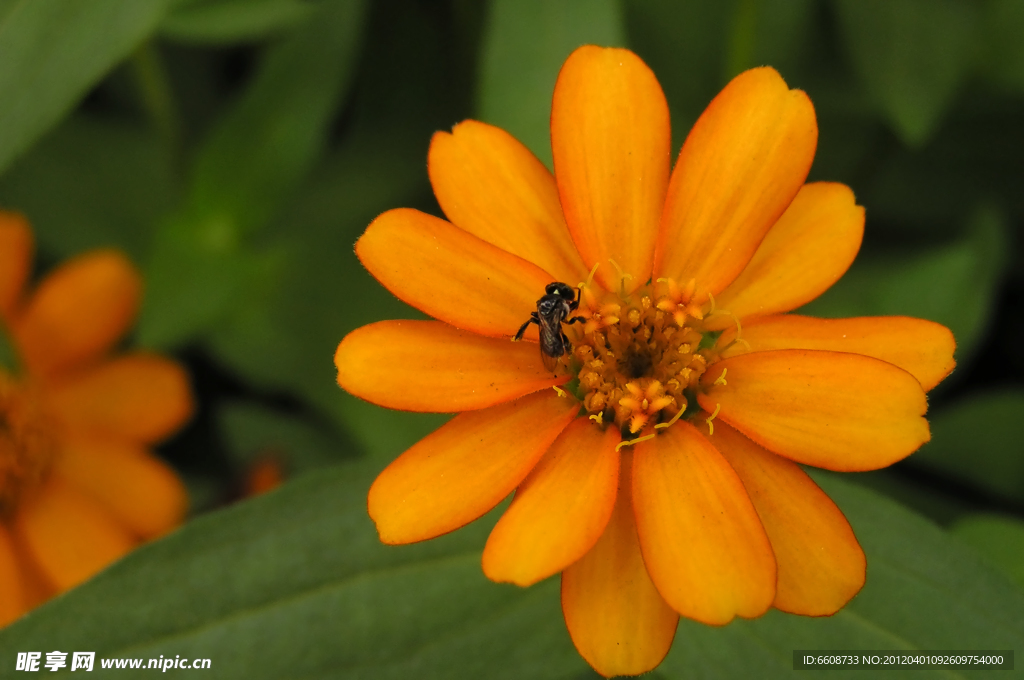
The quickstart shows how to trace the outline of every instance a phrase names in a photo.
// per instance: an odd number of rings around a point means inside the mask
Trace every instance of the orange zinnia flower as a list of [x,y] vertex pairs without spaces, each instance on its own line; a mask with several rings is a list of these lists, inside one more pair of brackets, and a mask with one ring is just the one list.
[[[903,317],[826,320],[783,314],[819,296],[845,272],[860,247],[864,215],[846,185],[804,182],[815,152],[817,129],[812,103],[770,68],[751,69],[732,80],[695,123],[670,174],[670,117],[662,90],[650,69],[628,50],[586,46],[572,53],[556,80],[551,119],[554,176],[522,145],[498,128],[469,120],[433,137],[429,155],[429,179],[450,223],[408,208],[389,211],[373,221],[355,247],[362,264],[395,295],[439,321],[382,321],[353,331],[340,343],[335,358],[340,386],[370,402],[409,411],[464,412],[405,452],[381,473],[369,492],[368,507],[383,542],[397,544],[433,538],[475,520],[515,490],[515,498],[488,538],[482,568],[490,579],[528,585],[562,571],[562,607],[570,634],[581,655],[604,676],[641,673],[657,666],[671,645],[679,615],[714,625],[763,614],[769,607],[811,616],[833,614],[858,592],[865,579],[865,557],[843,514],[796,463],[844,471],[877,469],[904,458],[929,439],[925,393],[953,369],[954,338],[939,324]],[[508,342],[553,281],[580,283],[579,322],[563,326],[570,345],[553,374],[545,369],[535,345]]]
[[50,273],[30,295],[21,295],[31,268],[32,235],[23,216],[0,212],[0,332],[9,336],[22,370],[10,374],[0,364],[0,625],[6,624],[43,600],[86,579],[143,541],[165,533],[180,522],[186,509],[186,492],[173,470],[150,454],[147,447],[178,429],[189,418],[193,405],[186,375],[178,364],[159,356],[136,352],[109,358],[109,352],[132,324],[140,302],[141,278],[122,254],[107,249],[74,257]]

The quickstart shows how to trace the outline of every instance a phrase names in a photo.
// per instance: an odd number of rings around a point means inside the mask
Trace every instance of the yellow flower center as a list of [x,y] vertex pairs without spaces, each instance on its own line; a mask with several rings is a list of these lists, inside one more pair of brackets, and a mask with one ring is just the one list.
[[52,428],[48,427],[38,399],[32,389],[0,370],[0,517],[9,516],[26,490],[38,484],[49,467],[56,447],[52,435]]
[[717,335],[705,329],[703,319],[713,308],[713,300],[700,305],[693,301],[696,285],[692,280],[681,286],[672,279],[659,279],[629,294],[605,291],[591,281],[582,285],[578,314],[586,321],[566,327],[573,346],[571,369],[577,373],[578,385],[575,391],[592,419],[599,423],[613,423],[621,429],[624,440],[636,440],[645,429],[651,435],[657,428],[667,426],[686,413],[689,405],[696,406],[695,396],[701,377],[720,356],[714,345]]

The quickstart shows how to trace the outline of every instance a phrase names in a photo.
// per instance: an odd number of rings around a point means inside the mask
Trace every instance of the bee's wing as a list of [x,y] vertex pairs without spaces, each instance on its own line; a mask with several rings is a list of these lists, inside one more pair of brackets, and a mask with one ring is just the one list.
[[543,347],[541,345],[540,354],[544,367],[550,372],[554,372],[557,365],[558,358],[551,356],[544,352]]

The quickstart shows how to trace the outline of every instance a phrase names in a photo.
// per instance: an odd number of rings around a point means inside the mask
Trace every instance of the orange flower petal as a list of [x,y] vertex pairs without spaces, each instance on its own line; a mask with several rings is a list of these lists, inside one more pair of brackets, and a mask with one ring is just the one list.
[[472,120],[466,120],[454,127],[452,133],[436,132],[432,139],[428,159],[428,169],[435,196],[450,221],[466,231],[504,250],[536,264],[559,280],[573,285],[587,278],[588,270],[583,264],[566,227],[554,178],[545,166],[519,141],[499,128]]
[[733,79],[709,105],[689,133],[672,173],[663,214],[654,265],[654,277],[671,277],[681,282],[696,278],[699,294],[718,294],[742,272],[764,237],[789,206],[808,174],[816,147],[817,129],[813,107],[805,92],[789,89],[778,73],[768,66],[745,71]]
[[[539,267],[486,242],[445,221],[412,209],[401,208],[388,211],[373,221],[356,244],[356,255],[373,276],[399,298],[435,318],[460,328],[491,337],[508,337],[514,335],[522,323],[529,319],[546,287],[554,278]],[[527,336],[537,338],[535,329]]]
[[391,545],[429,539],[454,530],[478,518],[492,508],[516,488],[578,411],[579,402],[547,390],[505,404],[460,414],[402,454],[379,475],[369,491],[368,508],[382,541]]
[[14,332],[22,358],[30,372],[41,377],[50,377],[57,373],[97,359],[126,333],[135,318],[140,300],[142,281],[138,271],[121,253],[109,249],[81,255],[66,262],[45,278],[28,301],[22,314],[15,324]]
[[174,432],[190,417],[193,406],[187,375],[179,364],[160,356],[137,353],[118,357],[60,383],[50,391],[48,398],[56,416],[69,430],[116,437],[144,443],[155,442]]
[[[701,382],[706,391],[697,395],[699,404],[710,413],[720,404],[719,417],[769,450],[798,462],[839,471],[864,471],[888,466],[912,453],[931,437],[924,415],[928,406],[923,388],[912,375],[889,363],[857,354],[807,350],[778,350],[750,353],[722,360],[710,367]],[[726,385],[713,384],[727,370]]]
[[[953,335],[946,327],[931,321],[907,317],[865,317],[842,319],[823,319],[794,315],[779,315],[756,320],[742,325],[742,338],[752,351],[761,351],[781,349],[807,349],[846,352],[870,356],[895,365],[914,375],[927,392],[951,373],[956,364],[953,355],[956,344]],[[723,354],[729,357],[746,351],[742,343],[737,343]],[[730,331],[722,335],[720,345],[730,341],[736,334]]]
[[647,568],[659,591],[672,608],[683,615],[711,625],[726,625],[734,616],[753,617],[761,615],[771,606],[776,590],[776,564],[768,538],[755,510],[738,476],[713,446],[690,423],[678,422],[652,440],[636,445],[633,464],[634,507],[640,543]]
[[10,319],[19,300],[22,289],[30,271],[34,244],[29,224],[23,215],[0,210],[0,319]]
[[183,484],[171,468],[137,444],[84,437],[72,437],[64,440],[61,455],[56,459],[55,469],[63,478],[97,502],[116,519],[140,538],[149,539],[163,534],[180,524],[186,512],[188,499]]
[[602,430],[586,419],[578,418],[569,425],[519,487],[514,500],[490,534],[482,558],[483,570],[489,579],[528,586],[563,570],[591,549],[603,532],[614,507],[618,482],[619,455],[615,448],[620,440],[619,432],[613,426]]
[[[852,191],[843,184],[819,182],[804,185],[786,211],[770,230],[741,274],[717,298],[718,307],[740,317],[759,316],[792,310],[816,298],[830,287],[846,272],[860,248],[864,223],[864,208],[856,205]],[[732,319],[724,315],[716,315],[708,320],[709,327],[724,328],[733,324]]]
[[55,475],[51,475],[46,484],[40,488],[38,494],[23,504],[15,518],[15,528],[35,562],[48,579],[60,590],[65,590],[81,583],[132,549],[135,543],[128,531],[94,501]]
[[564,63],[557,80],[552,103],[551,134],[554,165],[561,203],[570,233],[588,268],[600,262],[595,278],[608,290],[620,289],[619,273],[608,263],[611,258],[632,278],[625,282],[626,291],[634,290],[648,281],[658,224],[665,197],[670,161],[670,120],[666,99],[652,71],[633,53],[624,49],[585,46],[574,51]]
[[544,368],[536,343],[511,343],[506,339],[487,338],[434,321],[409,321],[389,320],[368,325],[355,330],[343,339],[335,354],[339,385],[354,395],[389,408],[413,411],[449,413],[484,408],[508,401],[568,381],[569,375],[557,377]]
[[21,567],[18,559],[16,546],[7,528],[0,523],[0,626],[4,626],[16,619],[28,609],[27,594]]
[[709,439],[737,473],[755,507],[768,536],[778,565],[778,581],[774,607],[791,613],[810,616],[824,616],[833,614],[846,604],[864,585],[866,574],[865,556],[846,518],[826,494],[794,463],[767,451],[724,423],[717,423]]
[[586,555],[563,572],[561,587],[562,608],[569,633],[579,653],[596,670],[604,676],[637,675],[655,668],[669,652],[678,623],[678,614],[669,607],[651,581],[642,559],[632,508],[631,477],[631,454],[625,452],[622,459],[619,487],[613,513],[600,539]]

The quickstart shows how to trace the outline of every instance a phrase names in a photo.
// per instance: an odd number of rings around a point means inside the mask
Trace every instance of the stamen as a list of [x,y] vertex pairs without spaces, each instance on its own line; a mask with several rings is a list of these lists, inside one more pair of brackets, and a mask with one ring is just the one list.
[[714,385],[724,386],[727,385],[726,376],[727,372],[727,368],[723,368],[722,374],[714,381]]
[[598,425],[603,425],[603,411],[601,411],[596,414],[593,414],[587,417],[592,420]]
[[617,271],[619,275],[621,295],[625,296],[625,280],[634,278],[631,274],[624,272],[622,268],[618,265],[614,259],[609,258],[609,261]]
[[636,439],[628,440],[621,441],[616,447],[617,452],[623,447],[628,446],[632,446],[641,442],[652,439],[657,435],[651,434]]
[[594,265],[590,271],[587,279],[585,283],[581,283],[576,287],[583,287],[590,288],[595,274],[600,264],[600,261]]
[[716,305],[715,300],[713,295],[709,291],[708,295],[710,300],[711,306],[709,311],[706,316],[710,316],[715,313],[716,309]]
[[655,425],[655,429],[667,428],[671,426],[677,422],[684,412],[686,408],[684,404],[677,412],[668,422],[663,423],[659,423]]
[[706,424],[708,425],[709,431],[709,435],[713,435],[714,426],[713,428],[713,421],[718,414],[720,410],[720,403],[717,403],[714,411],[709,418],[705,419]]
[[567,397],[567,393],[563,390],[557,386],[552,386],[552,389],[556,392],[557,396],[564,398]]

